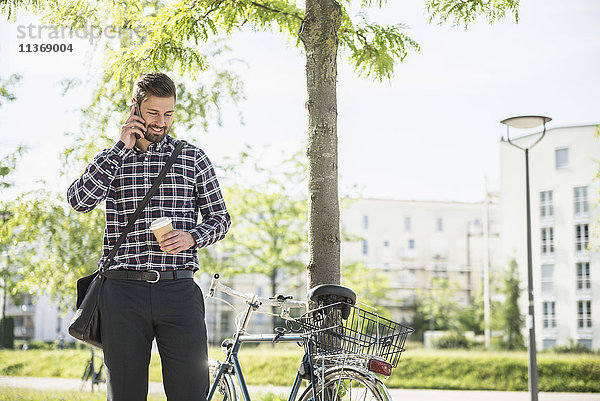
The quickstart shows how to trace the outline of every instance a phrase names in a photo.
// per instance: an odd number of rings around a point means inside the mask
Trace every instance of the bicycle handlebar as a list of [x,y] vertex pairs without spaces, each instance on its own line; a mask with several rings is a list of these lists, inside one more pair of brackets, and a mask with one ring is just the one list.
[[208,292],[208,296],[214,297],[215,290],[219,290],[230,295],[243,299],[248,304],[268,305],[269,306],[279,307],[283,309],[288,308],[307,308],[308,304],[306,301],[302,301],[290,299],[284,299],[280,300],[261,297],[255,294],[242,293],[231,288],[223,284],[219,281],[220,275],[216,272],[213,276]]

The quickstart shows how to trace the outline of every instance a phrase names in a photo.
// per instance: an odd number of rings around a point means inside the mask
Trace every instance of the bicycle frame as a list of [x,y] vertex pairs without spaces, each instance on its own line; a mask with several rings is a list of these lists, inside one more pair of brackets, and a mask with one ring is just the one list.
[[[232,367],[237,378],[242,396],[243,401],[251,401],[248,389],[246,384],[238,357],[239,350],[243,342],[269,342],[273,343],[284,342],[303,342],[304,338],[297,334],[284,334],[280,335],[274,334],[270,334],[248,335],[244,334],[252,312],[258,308],[257,304],[250,302],[246,308],[244,314],[244,319],[242,324],[235,334],[235,339],[233,344],[227,355],[225,362],[221,364],[212,384],[206,401],[211,401],[223,374],[226,370]],[[302,382],[302,378],[299,369],[291,389],[288,401],[295,401]],[[301,363],[308,361],[310,365],[310,371],[311,379],[313,379],[312,359],[306,352]],[[315,380],[311,380],[313,387]]]
[[[238,352],[243,342],[274,342],[276,335],[259,335],[255,336],[249,335],[245,335],[237,337],[229,353],[225,362],[221,364],[210,390],[207,401],[210,401],[215,392],[222,375],[230,366],[233,367],[234,373],[238,381],[243,401],[251,401],[248,389],[246,384],[238,357]],[[300,376],[300,372],[297,372],[290,394],[288,401],[292,401],[296,399],[302,380]],[[276,342],[296,342],[303,341],[302,337],[298,335],[291,335],[287,334],[279,337]]]

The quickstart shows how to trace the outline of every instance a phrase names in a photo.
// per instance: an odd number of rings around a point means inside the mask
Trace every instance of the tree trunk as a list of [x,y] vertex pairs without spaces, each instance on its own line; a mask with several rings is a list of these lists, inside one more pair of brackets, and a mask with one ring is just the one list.
[[341,8],[336,0],[306,0],[306,9],[305,18],[299,35],[305,47],[307,61],[306,65],[307,87],[308,136],[307,147],[309,178],[308,208],[309,212],[309,231],[308,236],[310,261],[308,267],[308,289],[319,284],[329,283],[340,284],[340,239],[338,189],[337,130],[337,100],[336,96],[338,33],[341,21]]

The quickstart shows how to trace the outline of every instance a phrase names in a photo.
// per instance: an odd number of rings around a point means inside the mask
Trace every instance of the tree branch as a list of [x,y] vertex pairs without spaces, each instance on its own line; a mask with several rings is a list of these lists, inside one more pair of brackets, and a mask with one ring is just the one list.
[[255,1],[251,1],[251,4],[259,8],[261,8],[271,12],[277,13],[281,13],[282,15],[286,15],[297,19],[301,21],[301,22],[305,22],[303,18],[296,14],[292,14],[285,11],[276,9],[264,4],[259,3]]

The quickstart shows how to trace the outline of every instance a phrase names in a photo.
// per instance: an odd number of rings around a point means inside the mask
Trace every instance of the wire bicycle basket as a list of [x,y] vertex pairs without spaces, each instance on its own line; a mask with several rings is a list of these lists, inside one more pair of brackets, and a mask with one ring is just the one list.
[[414,331],[412,328],[382,317],[377,314],[346,303],[341,302],[328,305],[309,311],[297,319],[301,327],[303,335],[306,336],[305,346],[311,355],[321,357],[334,357],[340,355],[360,355],[375,356],[387,361],[395,368],[399,361],[401,353],[405,350],[404,346],[408,335]]

